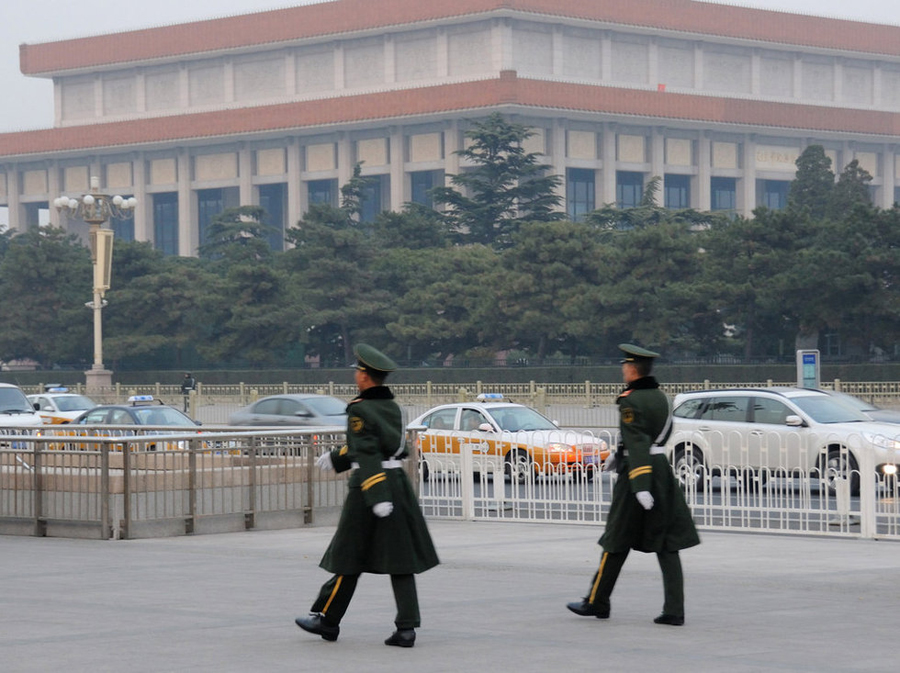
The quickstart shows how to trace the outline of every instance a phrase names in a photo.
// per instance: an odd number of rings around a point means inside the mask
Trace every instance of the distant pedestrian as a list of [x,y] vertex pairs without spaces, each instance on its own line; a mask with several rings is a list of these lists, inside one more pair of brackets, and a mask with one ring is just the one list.
[[328,641],[337,641],[341,621],[349,605],[361,573],[389,574],[397,608],[394,633],[384,641],[388,646],[413,647],[420,621],[415,575],[436,566],[439,561],[413,489],[403,467],[402,459],[406,457],[402,413],[391,392],[383,383],[387,375],[397,367],[392,360],[371,346],[360,344],[353,349],[357,359],[355,381],[360,394],[348,406],[347,446],[324,453],[315,462],[320,469],[341,471],[353,470],[348,483],[349,490],[335,534],[319,566],[335,575],[323,585],[308,615],[294,620],[299,627]]
[[185,372],[181,385],[181,392],[183,396],[183,411],[187,414],[189,407],[189,399],[191,391],[196,390],[196,380],[190,372]]
[[592,580],[589,592],[582,600],[566,604],[568,609],[578,615],[607,619],[610,615],[610,597],[621,569],[631,549],[656,553],[663,577],[664,601],[662,613],[654,619],[654,623],[681,626],[685,622],[683,579],[679,550],[700,544],[699,538],[688,507],[663,449],[671,430],[671,416],[667,399],[650,373],[657,353],[629,344],[619,344],[624,357],[621,361],[625,388],[616,401],[619,408],[621,440],[614,458],[608,459],[605,469],[615,466],[617,476],[605,530],[599,541],[603,549],[600,564]]

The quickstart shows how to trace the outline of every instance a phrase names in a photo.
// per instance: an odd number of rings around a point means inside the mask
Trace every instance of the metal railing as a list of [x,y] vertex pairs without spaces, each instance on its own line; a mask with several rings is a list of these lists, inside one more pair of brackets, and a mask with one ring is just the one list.
[[[900,540],[900,488],[897,474],[878,472],[872,452],[858,452],[858,466],[839,478],[817,465],[815,459],[799,461],[808,467],[785,468],[752,466],[740,460],[748,454],[735,447],[731,464],[707,464],[697,470],[697,479],[686,484],[685,495],[697,525],[700,529],[820,535]],[[420,503],[427,517],[460,519],[603,524],[609,509],[615,475],[603,472],[595,475],[566,464],[535,463],[527,479],[516,483],[503,468],[503,459],[479,453],[473,442],[459,442],[453,451],[424,453],[420,457]],[[598,436],[612,446],[617,445],[617,432]]]
[[[317,454],[344,445],[343,429],[256,429],[244,433],[214,428],[174,433],[160,428],[103,428],[43,427],[38,434],[0,435],[0,533],[102,538],[130,538],[301,526],[314,522],[317,513],[338,511],[347,493],[346,474],[322,473],[313,467]],[[821,535],[900,540],[900,491],[896,474],[878,474],[873,456],[861,452],[853,472],[835,481],[819,468],[783,470],[740,463],[704,465],[697,480],[686,485],[686,497],[700,529]],[[467,450],[455,456],[426,453],[407,461],[408,473],[417,487],[424,514],[433,518],[603,524],[610,504],[614,475],[581,469],[576,465],[541,463],[523,481],[509,479],[502,461]],[[618,442],[615,431],[597,437],[613,447]],[[418,446],[414,430],[408,446]]]
[[127,538],[274,527],[290,527],[311,524],[316,510],[340,507],[346,494],[345,476],[322,473],[312,467],[317,454],[344,445],[344,429],[320,428],[242,432],[172,432],[171,428],[143,428],[137,433],[133,427],[76,428],[72,426],[48,426],[38,435],[20,435],[0,443],[0,531],[22,534],[77,536],[100,538]]

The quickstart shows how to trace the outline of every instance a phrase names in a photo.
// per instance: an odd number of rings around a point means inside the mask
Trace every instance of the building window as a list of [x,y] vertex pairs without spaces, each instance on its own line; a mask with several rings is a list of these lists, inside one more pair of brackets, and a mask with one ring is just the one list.
[[583,220],[585,215],[596,209],[595,194],[595,171],[590,169],[577,169],[571,168],[566,170],[566,205],[568,218],[574,222]]
[[713,177],[711,180],[711,211],[736,211],[736,178]]
[[23,209],[25,213],[25,223],[26,227],[45,227],[49,225],[50,221],[49,202],[35,202],[33,203],[27,203],[23,204]]
[[762,199],[759,204],[773,210],[780,210],[786,208],[788,194],[790,187],[790,181],[766,180],[762,180],[762,188],[760,191]]
[[337,198],[338,192],[338,183],[337,179],[326,179],[322,180],[312,180],[307,183],[309,204],[325,204],[334,207],[338,207],[338,202]]
[[443,185],[444,177],[443,171],[436,170],[434,171],[419,171],[410,173],[411,195],[410,201],[430,208],[433,207],[433,199],[429,193],[434,187]]
[[167,255],[177,255],[179,246],[178,241],[178,192],[153,194],[153,219],[155,248]]
[[616,175],[616,180],[617,204],[619,208],[625,208],[636,207],[640,205],[643,195],[643,173],[633,172],[618,171]]
[[360,222],[370,223],[374,221],[378,214],[384,210],[383,204],[387,201],[386,195],[389,189],[389,175],[376,175],[367,177],[367,185],[361,190],[360,217]]
[[[134,212],[132,209],[130,216],[124,219],[118,219],[114,218],[110,220],[110,225],[114,233],[114,239],[124,242],[132,242],[135,240],[134,231]],[[131,195],[122,194],[123,198],[130,198]]]
[[900,204],[900,186],[898,186],[894,188],[894,203],[896,204]]
[[265,212],[263,224],[267,227],[265,234],[271,248],[276,251],[284,251],[284,234],[286,226],[286,209],[287,187],[285,183],[259,185],[259,205]]
[[667,174],[664,178],[664,207],[671,209],[682,209],[690,207],[690,176],[686,175],[671,175]]
[[208,242],[208,229],[213,219],[222,213],[225,209],[239,206],[239,190],[236,186],[232,188],[208,189],[197,190],[198,210],[199,244],[202,246]]

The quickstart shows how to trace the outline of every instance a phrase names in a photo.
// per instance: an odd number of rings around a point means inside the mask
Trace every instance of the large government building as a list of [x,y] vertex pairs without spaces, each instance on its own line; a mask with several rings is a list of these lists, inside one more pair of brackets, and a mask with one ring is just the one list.
[[312,202],[334,202],[357,162],[372,180],[363,217],[414,202],[429,203],[429,189],[466,168],[458,155],[470,123],[496,111],[535,130],[526,149],[541,153],[563,181],[560,194],[572,219],[605,204],[634,205],[651,176],[661,176],[660,205],[750,214],[756,206],[783,207],[798,156],[810,143],[824,146],[837,173],[854,158],[872,175],[873,202],[886,209],[900,198],[900,28],[681,0],[335,0],[271,11],[20,47],[20,65],[24,75],[53,79],[56,119],[52,129],[0,134],[0,205],[13,229],[50,222],[80,233],[84,223],[61,221],[51,202],[59,195],[80,196],[96,175],[107,192],[138,198],[134,219],[115,223],[118,238],[150,241],[169,255],[195,256],[211,218],[226,207],[261,204],[281,231],[297,223]]

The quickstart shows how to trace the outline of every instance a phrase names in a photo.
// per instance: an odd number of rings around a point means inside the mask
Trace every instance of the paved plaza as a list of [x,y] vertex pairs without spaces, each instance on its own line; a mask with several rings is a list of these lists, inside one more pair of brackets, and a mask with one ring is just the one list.
[[702,533],[703,545],[681,553],[686,577],[687,623],[683,628],[653,625],[662,603],[661,581],[654,555],[631,554],[614,593],[612,618],[606,621],[572,615],[563,606],[584,594],[599,557],[599,526],[437,521],[430,525],[443,565],[418,577],[423,621],[415,649],[388,648],[381,643],[393,630],[393,601],[387,577],[365,575],[334,644],[300,631],[292,620],[305,612],[327,574],[316,566],[334,530],[332,526],[132,541],[98,541],[0,536],[0,668],[4,673],[189,671],[230,672],[327,671],[443,672],[616,671],[652,672],[895,671],[898,665],[896,638],[900,601],[900,543],[727,533]]

